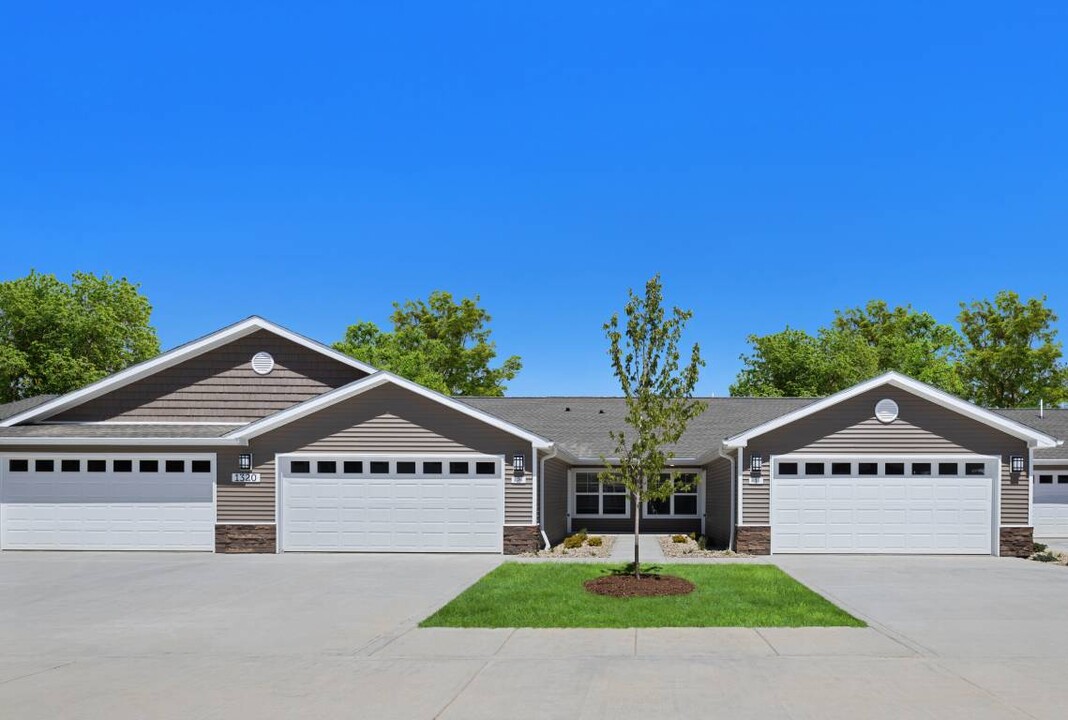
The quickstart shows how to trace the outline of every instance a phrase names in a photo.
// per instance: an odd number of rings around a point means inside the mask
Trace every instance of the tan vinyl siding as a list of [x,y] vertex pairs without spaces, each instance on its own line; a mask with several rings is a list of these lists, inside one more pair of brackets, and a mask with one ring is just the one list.
[[[335,453],[404,453],[427,454],[475,453],[505,457],[505,522],[511,524],[533,525],[531,469],[531,443],[396,386],[383,386],[361,394],[253,439],[251,443],[255,471],[261,473],[262,482],[256,486],[223,484],[219,488],[220,507],[235,508],[236,512],[226,514],[228,522],[259,522],[268,517],[273,521],[275,509],[276,480],[275,455],[297,452]],[[525,456],[526,483],[511,484],[511,456],[518,452]]]
[[728,459],[720,458],[705,466],[705,506],[706,520],[705,533],[709,538],[714,548],[727,548],[730,542],[731,526],[731,510],[732,464]]
[[[867,454],[876,455],[969,454],[1000,456],[1002,464],[1000,521],[1002,525],[1026,525],[1028,521],[1028,472],[1014,474],[1010,472],[1010,456],[1017,455],[1029,457],[1026,442],[899,389],[886,386],[852,398],[813,415],[753,439],[745,450],[742,472],[743,512],[741,522],[747,525],[766,525],[770,523],[769,511],[770,493],[768,457],[786,454]],[[874,405],[882,398],[892,398],[899,405],[899,418],[892,423],[883,424],[874,417]],[[765,466],[761,473],[764,484],[750,485],[749,459],[755,453],[765,458]]]
[[[121,420],[126,421],[253,421],[363,377],[366,373],[320,353],[267,331],[261,330],[120,388],[49,418],[50,420],[81,421]],[[258,375],[251,368],[251,357],[262,350],[274,356],[275,369],[267,375]]]
[[561,541],[567,534],[568,490],[568,473],[569,465],[565,462],[555,458],[545,462],[545,474],[541,481],[541,487],[544,497],[545,516],[542,520],[541,524],[551,543],[555,544]]

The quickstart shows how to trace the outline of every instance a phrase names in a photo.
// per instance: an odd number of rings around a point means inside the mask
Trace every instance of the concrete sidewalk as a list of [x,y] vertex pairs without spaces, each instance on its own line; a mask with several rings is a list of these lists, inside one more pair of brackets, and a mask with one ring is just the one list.
[[[639,537],[639,545],[640,563],[647,563],[662,564],[668,561],[660,546],[659,539],[662,535],[642,534]],[[610,562],[633,563],[634,547],[634,534],[622,534],[616,536],[609,559]]]

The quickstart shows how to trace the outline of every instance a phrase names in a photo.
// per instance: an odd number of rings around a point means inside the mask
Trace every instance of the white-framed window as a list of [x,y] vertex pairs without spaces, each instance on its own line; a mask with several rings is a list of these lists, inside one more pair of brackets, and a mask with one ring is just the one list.
[[617,483],[601,483],[598,478],[598,471],[575,471],[574,476],[574,515],[579,516],[629,516],[630,506],[629,496],[624,485]]
[[[694,472],[684,472],[676,475],[676,482],[680,489],[665,500],[651,500],[646,502],[644,510],[646,517],[697,517],[699,513],[698,486],[698,474]],[[661,476],[662,483],[668,481],[670,476],[666,473]]]

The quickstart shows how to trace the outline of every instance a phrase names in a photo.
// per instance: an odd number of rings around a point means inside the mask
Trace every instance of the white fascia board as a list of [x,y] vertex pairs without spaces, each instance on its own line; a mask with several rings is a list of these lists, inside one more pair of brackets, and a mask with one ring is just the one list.
[[553,446],[551,441],[492,415],[394,374],[386,371],[377,371],[371,375],[282,411],[227,434],[227,438],[249,439],[270,431],[368,391],[386,384],[395,385],[532,443],[537,449],[547,449]]
[[897,387],[971,419],[1027,441],[1031,448],[1048,448],[1057,447],[1061,441],[1045,434],[954,396],[939,389],[895,372],[889,372],[780,416],[744,432],[728,438],[722,444],[728,449],[746,447],[749,440],[814,414],[856,396],[885,385]]
[[118,448],[129,446],[244,446],[248,443],[238,439],[213,437],[209,438],[153,438],[137,437],[133,438],[73,437],[6,437],[0,437],[0,446],[107,446]]
[[0,427],[10,427],[31,420],[50,416],[146,377],[257,331],[265,330],[369,374],[375,372],[374,368],[342,353],[257,316],[253,316],[194,341],[177,347],[156,357],[132,366],[76,391],[66,394],[1,421]]

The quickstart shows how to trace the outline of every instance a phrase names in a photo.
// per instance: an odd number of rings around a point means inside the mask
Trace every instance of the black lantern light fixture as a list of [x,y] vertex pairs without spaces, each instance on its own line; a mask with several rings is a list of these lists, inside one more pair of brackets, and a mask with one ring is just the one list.
[[523,474],[525,470],[525,456],[521,453],[513,453],[512,462],[513,473],[517,475]]
[[1015,455],[1010,457],[1010,463],[1011,471],[1016,473],[1024,471],[1024,460],[1023,456]]
[[250,471],[252,468],[252,453],[243,453],[239,455],[239,470],[244,471]]
[[758,454],[753,454],[750,459],[750,468],[751,472],[758,473],[762,470],[762,456]]

